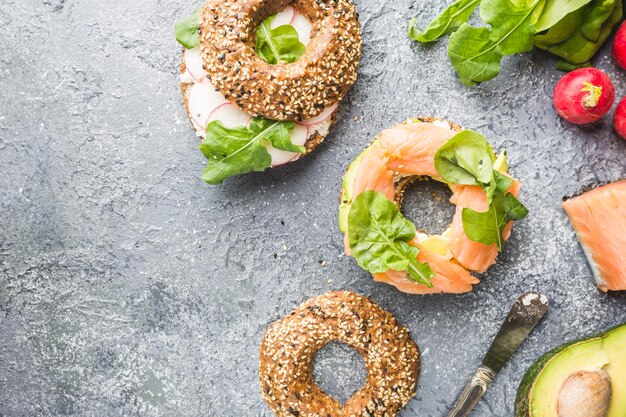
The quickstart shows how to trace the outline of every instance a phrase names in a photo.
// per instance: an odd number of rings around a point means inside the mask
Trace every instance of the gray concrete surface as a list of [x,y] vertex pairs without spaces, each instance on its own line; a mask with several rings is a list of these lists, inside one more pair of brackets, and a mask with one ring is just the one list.
[[[324,145],[302,161],[266,173],[244,176],[211,188],[199,180],[205,162],[182,108],[177,76],[180,51],[172,35],[173,22],[189,13],[198,3],[175,0],[98,1],[92,0],[3,0],[0,4],[0,416],[272,416],[260,397],[257,379],[258,349],[265,327],[309,297],[334,289],[351,289],[370,296],[410,328],[424,355],[418,394],[400,416],[443,416],[479,361],[515,295],[529,289],[541,290],[553,301],[550,314],[501,373],[474,416],[511,416],[517,383],[535,356],[563,342],[626,321],[626,297],[599,293],[592,284],[590,271],[560,205],[561,199],[595,183],[625,177],[626,142],[613,133],[608,119],[582,129],[562,122],[551,108],[551,91],[559,76],[549,56],[536,52],[506,59],[501,77],[474,89],[461,86],[447,61],[444,41],[427,48],[412,44],[405,34],[406,20],[417,13],[424,24],[440,6],[425,0],[357,0],[365,39],[360,78],[340,111],[341,119]],[[472,294],[414,297],[375,282],[342,252],[341,236],[335,224],[341,173],[380,129],[416,115],[442,116],[485,134],[496,147],[509,149],[512,172],[525,183],[521,196],[531,215],[517,226],[504,253]],[[352,350],[336,345],[320,353],[315,370],[320,385],[345,400],[363,381],[364,371]],[[416,186],[407,198],[406,214],[420,225],[441,228],[449,221],[449,205],[432,203],[431,190]],[[606,49],[595,62],[612,76],[619,96],[626,94],[626,74],[614,66]]]

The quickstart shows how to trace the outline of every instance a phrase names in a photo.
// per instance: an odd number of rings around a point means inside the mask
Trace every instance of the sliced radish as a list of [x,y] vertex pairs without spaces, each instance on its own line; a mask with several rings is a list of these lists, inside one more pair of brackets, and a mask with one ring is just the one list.
[[303,121],[298,124],[305,126],[310,126],[318,124],[323,122],[327,120],[331,117],[338,107],[338,103],[336,103],[331,106],[323,110],[319,115],[309,119]]
[[303,15],[299,13],[296,13],[290,23],[290,25],[294,27],[298,33],[299,41],[305,45],[307,45],[310,39],[310,34],[312,29],[312,25],[308,19]]
[[[267,145],[266,147],[270,155],[272,160],[271,165],[274,166],[281,165],[289,162],[295,158],[295,157],[300,154],[277,149],[270,145]],[[306,142],[309,136],[309,128],[305,126],[297,125],[297,123],[292,131],[291,137],[292,143],[303,146]]]
[[189,88],[187,97],[189,112],[194,123],[197,129],[205,129],[208,122],[209,115],[217,108],[227,102],[227,101],[220,92],[216,91],[212,84],[207,79],[203,79],[199,82],[196,82]]
[[290,24],[290,23],[294,17],[295,13],[295,9],[291,6],[287,6],[287,7],[275,16],[270,26],[271,29],[274,29],[280,26]]
[[208,74],[204,71],[202,59],[200,53],[200,47],[198,46],[192,49],[185,49],[184,53],[183,60],[185,64],[186,70],[191,76],[194,80],[199,81]]
[[224,126],[228,128],[233,128],[243,126],[247,126],[252,116],[242,111],[230,102],[226,102],[215,109],[208,117],[208,123],[217,120],[221,121]]

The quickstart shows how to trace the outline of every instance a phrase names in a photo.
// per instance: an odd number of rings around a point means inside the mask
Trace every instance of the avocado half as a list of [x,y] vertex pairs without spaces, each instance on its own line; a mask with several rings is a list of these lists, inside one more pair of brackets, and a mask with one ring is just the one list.
[[602,371],[607,374],[611,381],[611,395],[606,417],[626,417],[626,323],[593,337],[574,341],[556,348],[542,356],[528,369],[521,382],[517,394],[515,406],[515,417],[559,417],[557,409],[561,388],[567,379],[578,372],[593,372]]

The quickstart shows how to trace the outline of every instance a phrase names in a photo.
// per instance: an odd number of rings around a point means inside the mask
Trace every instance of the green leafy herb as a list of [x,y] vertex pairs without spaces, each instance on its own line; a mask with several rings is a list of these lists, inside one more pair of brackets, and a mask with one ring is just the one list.
[[522,220],[528,213],[527,209],[523,206],[513,194],[496,193],[489,207],[487,212],[479,212],[475,211],[470,208],[464,208],[462,212],[462,219],[465,232],[469,239],[489,245],[496,243],[499,251],[502,250],[503,244],[502,233],[507,223],[512,220]]
[[271,157],[265,146],[269,144],[278,149],[298,153],[306,151],[304,147],[293,144],[291,140],[291,133],[294,126],[294,122],[282,122],[254,117],[248,127],[227,128],[219,121],[214,121],[208,124],[206,131],[206,137],[199,148],[208,160],[202,179],[209,184],[219,184],[229,177],[240,174],[256,171],[263,171],[271,165]]
[[[429,24],[424,33],[415,27],[416,18],[412,19],[409,26],[409,37],[420,42],[430,42],[451,33],[448,48],[448,55],[454,68],[463,84],[472,85],[494,78],[500,73],[500,63],[503,56],[529,51],[535,46],[545,50],[567,61],[557,64],[560,69],[574,69],[589,62],[609,36],[612,30],[622,17],[622,0],[456,0]],[[477,4],[480,8],[480,15],[486,26],[474,27],[466,23]]]
[[373,191],[364,191],[354,199],[348,215],[348,235],[351,252],[359,265],[366,270],[372,273],[381,273],[391,270],[406,271],[412,281],[432,287],[431,278],[435,275],[427,263],[421,263],[416,259],[420,249],[408,244],[416,235],[415,226],[402,215],[396,205],[379,192]]
[[533,44],[533,36],[535,32],[532,22],[532,16],[535,9],[543,0],[535,0],[531,3],[521,2],[516,2],[512,0],[482,0],[481,5],[481,19],[491,27],[475,28],[465,23],[455,32],[451,35],[448,50],[452,64],[464,85],[473,85],[495,77],[500,71],[500,61],[503,56],[532,50]]
[[579,64],[572,64],[564,60],[558,60],[555,66],[556,69],[561,71],[568,72],[581,68],[587,68],[592,66],[591,62],[589,61],[584,62]]
[[[610,16],[598,27],[598,22],[604,18],[604,12],[608,2],[614,0],[594,0],[594,1],[573,14],[579,14],[579,18],[581,22],[573,33],[567,39],[555,44],[547,44],[546,42],[536,41],[536,46],[558,56],[564,60],[575,66],[586,64],[597,52],[609,37],[615,25],[621,21],[623,13],[621,0],[616,0]],[[571,14],[563,18],[570,19]]]
[[546,0],[540,15],[534,24],[536,32],[541,32],[553,27],[567,15],[575,11],[580,9],[593,0]]
[[464,231],[470,239],[486,244],[496,243],[500,251],[503,245],[502,232],[509,220],[518,220],[526,216],[527,210],[508,189],[513,185],[514,180],[502,171],[506,171],[506,152],[502,152],[496,160],[493,150],[484,137],[473,131],[462,131],[452,138],[438,150],[435,156],[435,166],[440,176],[449,183],[481,186],[485,192],[489,210],[485,212],[478,212],[468,208],[463,209],[462,215]]
[[272,29],[271,24],[275,15],[264,20],[257,30],[256,37],[256,53],[264,60],[270,64],[289,63],[297,61],[306,50],[306,46],[299,41],[298,34],[295,28],[290,25],[283,25]]
[[441,14],[431,21],[425,30],[422,32],[415,26],[417,18],[413,18],[409,23],[409,37],[414,40],[421,42],[432,42],[457,30],[463,23],[467,22],[481,0],[457,0],[441,12]]
[[437,151],[435,155],[435,167],[442,178],[449,183],[473,185],[488,184],[493,178],[493,163],[495,159],[493,150],[483,136],[471,130],[465,130],[458,133],[441,147]]
[[200,44],[199,32],[199,26],[200,14],[202,7],[200,7],[195,10],[193,14],[175,24],[175,32],[176,40],[187,49],[192,49]]

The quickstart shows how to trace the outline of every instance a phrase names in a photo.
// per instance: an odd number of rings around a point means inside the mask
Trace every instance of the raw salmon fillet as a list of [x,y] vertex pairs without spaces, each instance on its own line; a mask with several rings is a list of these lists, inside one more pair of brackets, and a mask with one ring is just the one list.
[[598,288],[604,291],[621,291],[626,290],[626,180],[621,180],[595,189],[565,201],[563,206],[578,237],[592,269]]

